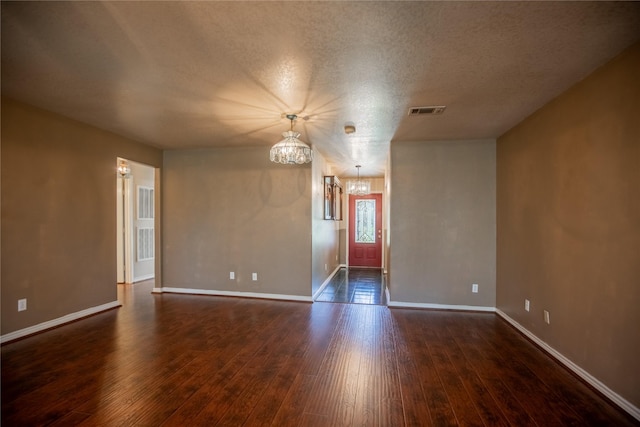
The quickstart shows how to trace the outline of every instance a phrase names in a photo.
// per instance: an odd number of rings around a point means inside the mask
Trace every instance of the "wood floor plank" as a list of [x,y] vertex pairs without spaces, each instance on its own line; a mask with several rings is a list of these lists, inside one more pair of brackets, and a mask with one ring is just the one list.
[[198,373],[193,376],[185,386],[195,391],[182,401],[180,406],[167,418],[164,425],[183,426],[192,422],[199,414],[211,401],[211,397],[221,385],[231,380],[249,361],[260,347],[262,343],[256,340],[247,342],[241,335],[233,335],[230,341],[224,346],[218,349],[210,351],[200,360],[203,365]]
[[[491,342],[492,346],[487,352],[504,383],[538,425],[553,426],[563,426],[560,413],[555,410],[556,402],[547,398],[548,394],[548,389],[544,384],[537,382],[532,372],[524,366],[518,363],[516,358],[505,352],[505,347],[502,340]],[[532,392],[533,388],[538,388],[539,392]]]
[[298,374],[291,384],[290,388],[284,397],[272,422],[272,426],[289,426],[294,427],[303,424],[302,420],[305,414],[304,410],[308,402],[316,397],[312,395],[312,391],[317,378],[315,375]]
[[357,327],[359,338],[363,344],[359,350],[360,356],[359,383],[356,398],[353,425],[400,425],[404,424],[402,409],[400,405],[401,397],[393,336],[383,332],[392,330],[391,320],[385,309],[375,306],[371,306],[364,310],[364,316],[360,315],[360,321]]
[[447,352],[447,346],[451,338],[449,332],[446,328],[446,322],[440,322],[436,323],[421,323],[421,330],[436,371],[443,385],[453,412],[458,423],[467,426],[483,426],[484,424],[476,407],[463,382]]
[[53,422],[47,425],[50,427],[67,427],[78,426],[88,418],[90,414],[83,413],[75,411],[72,411]]
[[400,384],[400,378],[397,360],[397,352],[395,342],[394,327],[392,319],[388,314],[388,310],[379,306],[375,311],[377,322],[376,345],[373,357],[370,363],[378,367],[380,377],[377,379],[380,381],[378,401],[380,416],[380,426],[399,426],[404,424],[404,413],[402,405],[402,394]]
[[407,426],[416,426],[418,425],[429,426],[433,425],[427,401],[423,389],[422,382],[417,380],[418,373],[411,350],[409,348],[403,332],[394,329],[394,335],[396,344],[398,373],[398,378],[400,386],[404,419]]
[[[191,352],[176,356],[173,360],[166,360],[166,363],[160,363],[152,372],[147,368],[140,367],[122,382],[123,386],[120,390],[114,388],[104,395],[90,417],[85,420],[81,425],[112,425],[123,421],[127,424],[135,424],[136,418],[146,416],[146,408],[155,408],[156,400],[153,398],[175,387],[174,383],[179,377],[184,367],[192,361],[194,356]],[[84,412],[89,412],[89,405],[79,405],[79,409]]]
[[[512,407],[517,407],[516,414],[521,417],[523,409],[537,425],[554,426],[561,426],[562,422],[552,408],[555,402],[546,401],[546,396],[542,393],[530,393],[531,384],[544,388],[544,384],[537,383],[530,371],[524,370],[515,360],[514,356],[505,345],[500,335],[491,335],[487,330],[480,339],[484,341],[481,346],[482,352],[477,351],[478,347],[468,349],[473,355],[469,358],[477,365],[476,369],[481,373],[481,377],[488,383],[498,387],[501,397],[513,396],[516,400],[517,404],[509,398]],[[500,377],[500,383],[495,382],[495,377]]]
[[284,396],[272,423],[276,426],[297,426],[302,422],[303,414],[305,408],[312,397],[312,391],[325,356],[331,343],[339,321],[343,314],[345,305],[339,304],[314,304],[306,323],[302,341],[291,356],[292,363],[298,366],[298,371],[285,374],[295,374],[289,388],[283,395]]
[[329,426],[334,425],[328,416],[308,413],[304,413],[301,419],[299,426],[302,427],[325,427]]
[[358,313],[349,306],[346,306],[344,315],[340,318],[334,335],[321,365],[322,375],[318,375],[312,394],[314,398],[305,409],[305,413],[327,416],[336,425],[350,425],[353,417],[359,377],[360,361],[360,341],[356,338],[358,326]]
[[298,369],[287,363],[281,366],[269,385],[261,394],[257,396],[257,402],[246,419],[245,424],[253,426],[270,426],[279,410],[282,405],[287,392],[294,382]]
[[[280,313],[272,317],[265,327],[257,331],[261,336],[268,337],[265,341],[243,339],[241,334],[235,336],[233,350],[225,352],[230,356],[229,362],[216,371],[208,379],[186,402],[167,419],[166,425],[179,425],[192,424],[197,421],[211,425],[215,425],[230,408],[233,397],[239,395],[247,385],[242,382],[251,377],[255,370],[264,367],[262,358],[269,352],[269,346],[273,347],[280,337],[286,333],[281,331],[279,336],[269,337],[270,331],[275,330],[274,326],[280,324],[279,320],[286,318],[287,313]],[[215,400],[211,402],[211,396],[218,396]],[[253,364],[251,369],[246,368]]]
[[[504,334],[510,346],[518,348],[519,360],[531,370],[540,381],[546,385],[546,389],[551,395],[554,402],[563,402],[570,411],[563,411],[566,424],[584,425],[588,423],[593,423],[599,425],[606,425],[611,423],[615,425],[622,425],[626,422],[631,421],[629,416],[614,408],[610,402],[597,398],[601,396],[589,386],[581,381],[576,381],[575,375],[566,369],[557,369],[558,365],[550,356],[542,357],[539,349],[526,338],[518,334],[506,333],[511,327],[501,320],[497,332]],[[584,401],[591,401],[591,404],[584,406]]]
[[585,426],[638,426],[638,422],[609,403],[494,314],[401,309],[378,306],[295,302],[169,294],[152,295],[150,285],[118,287],[123,307],[1,346],[1,424],[13,426],[53,425],[76,426],[113,425],[186,426],[234,425],[257,426],[444,426],[449,425],[520,426],[576,425]]
[[307,375],[317,375],[320,373],[322,364],[329,349],[330,344],[338,328],[339,320],[343,316],[346,305],[342,304],[325,304],[315,303],[311,308],[309,315],[309,328],[306,335],[307,342],[305,356],[302,364],[301,373]]
[[[322,349],[322,340],[314,341],[310,339],[313,335],[308,332],[314,328],[323,327],[327,328],[321,335],[326,337],[331,330],[331,325],[326,325],[326,319],[318,326],[318,318],[309,318],[308,316],[304,319],[293,319],[289,324],[294,326],[297,330],[305,332],[298,335],[287,331],[285,340],[279,343],[282,351],[275,355],[280,359],[273,365],[278,366],[278,372],[251,412],[245,423],[249,425],[264,426],[273,424],[282,425],[282,418],[287,409],[291,409],[291,402],[287,400],[289,389],[293,387],[294,383],[298,377],[303,377],[309,366],[304,363],[308,358],[310,351],[317,351],[321,354],[326,353],[326,348]],[[279,412],[281,420],[276,423],[274,419]],[[298,408],[300,412],[305,408],[303,406]],[[286,408],[280,413],[281,406]],[[304,393],[304,389],[299,391]]]
[[374,310],[366,310],[359,318],[359,322],[356,327],[359,331],[360,346],[358,350],[360,358],[360,362],[358,380],[352,425],[380,425],[380,403],[382,399],[383,388],[386,384],[382,377],[383,361],[379,359],[380,355],[376,344],[379,332]]
[[489,390],[478,375],[471,362],[465,357],[463,352],[458,343],[461,335],[447,328],[447,337],[440,335],[445,345],[445,350],[448,357],[452,364],[455,368],[469,396],[470,401],[475,405],[485,426],[510,426],[509,422],[502,412],[499,403],[494,399]]
[[418,376],[414,379],[421,381],[425,398],[429,405],[429,411],[433,424],[437,426],[448,426],[459,425],[448,397],[447,393],[438,373],[437,367],[432,358],[429,348],[429,342],[424,340],[422,333],[422,325],[425,321],[420,317],[419,313],[406,313],[404,318],[398,317],[401,328],[408,338],[409,349],[415,360]]
[[533,426],[537,425],[520,401],[512,392],[505,382],[502,375],[503,361],[495,358],[491,358],[486,355],[495,351],[492,345],[486,341],[483,337],[475,337],[470,333],[465,340],[457,341],[458,346],[489,392],[494,401],[497,403],[502,413],[511,425],[526,426]]
[[[250,418],[250,425],[269,425],[276,412],[284,395],[283,391],[287,389],[293,376],[280,375],[285,369],[294,373],[300,369],[291,358],[295,348],[300,345],[303,338],[300,334],[292,333],[292,325],[301,325],[303,318],[302,312],[297,312],[290,316],[287,328],[277,327],[263,334],[271,336],[260,349],[258,356],[250,361],[250,366],[242,371],[250,378],[242,382],[247,385],[237,399],[239,403],[231,406],[226,412],[218,424],[232,426],[246,424]],[[264,395],[268,396],[271,392],[271,398],[267,403],[263,399]],[[279,389],[276,381],[280,380]]]

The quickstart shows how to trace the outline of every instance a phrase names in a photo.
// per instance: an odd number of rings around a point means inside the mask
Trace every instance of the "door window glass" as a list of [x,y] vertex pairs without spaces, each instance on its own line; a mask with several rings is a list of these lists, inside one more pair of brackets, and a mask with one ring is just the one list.
[[355,215],[355,220],[356,224],[355,231],[355,243],[375,243],[375,236],[376,212],[375,199],[360,199],[355,201],[356,210]]

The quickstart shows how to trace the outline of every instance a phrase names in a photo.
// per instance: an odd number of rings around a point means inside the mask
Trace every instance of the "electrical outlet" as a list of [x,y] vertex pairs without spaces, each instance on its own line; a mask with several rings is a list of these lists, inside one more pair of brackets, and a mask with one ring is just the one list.
[[27,299],[22,299],[18,300],[18,311],[23,311],[27,310]]
[[231,271],[229,274],[229,278],[230,280],[234,280],[235,278],[235,272]]
[[257,273],[252,273],[252,279],[253,281],[257,281],[258,280],[258,276]]
[[472,292],[474,293],[478,293],[478,284],[472,284]]
[[325,262],[325,264],[324,267],[326,272],[328,270],[328,266]]
[[544,310],[544,319],[545,323],[550,324],[550,316],[548,311],[546,310]]
[[530,310],[530,301],[527,299],[525,299],[524,306],[525,309],[528,313]]

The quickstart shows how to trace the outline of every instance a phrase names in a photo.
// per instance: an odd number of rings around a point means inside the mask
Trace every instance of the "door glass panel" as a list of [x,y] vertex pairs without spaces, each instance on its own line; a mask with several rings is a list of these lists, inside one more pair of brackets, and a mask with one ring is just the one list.
[[355,201],[356,210],[355,215],[355,220],[356,224],[355,231],[355,243],[375,243],[375,230],[376,218],[375,199],[360,199]]

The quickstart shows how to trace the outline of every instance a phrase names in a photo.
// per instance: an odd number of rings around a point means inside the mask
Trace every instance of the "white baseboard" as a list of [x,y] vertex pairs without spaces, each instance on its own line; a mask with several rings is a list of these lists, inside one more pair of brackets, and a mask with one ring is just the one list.
[[114,301],[102,305],[90,308],[73,313],[48,321],[29,327],[16,331],[0,336],[0,343],[4,343],[49,329],[95,314],[121,306],[120,301]]
[[338,272],[340,268],[345,267],[342,265],[340,263],[326,279],[317,291],[316,291],[312,297],[312,301],[313,299],[315,301],[322,292],[331,281],[334,275]]
[[191,294],[201,295],[226,296],[266,299],[294,301],[313,302],[312,298],[309,296],[303,296],[280,294],[259,293],[251,292],[230,291],[201,289],[166,287],[162,287],[160,288],[153,288],[152,293],[168,293]]
[[590,374],[543,341],[506,314],[497,308],[496,313],[505,320],[540,347],[565,366],[589,384],[608,398],[622,409],[630,414],[631,416],[640,421],[640,409],[616,393]]
[[388,307],[407,308],[423,308],[430,309],[449,310],[472,311],[491,312],[495,312],[497,308],[493,307],[480,306],[460,305],[434,304],[430,303],[418,303],[406,302],[394,301],[388,300]]
[[153,273],[145,275],[137,277],[136,276],[133,280],[133,283],[135,283],[147,280],[152,279],[155,277],[155,274]]

